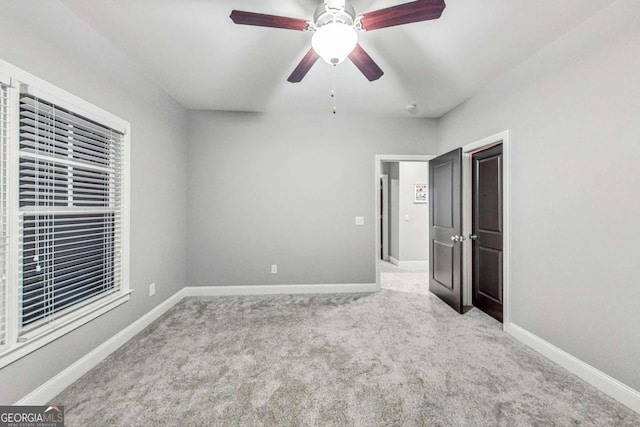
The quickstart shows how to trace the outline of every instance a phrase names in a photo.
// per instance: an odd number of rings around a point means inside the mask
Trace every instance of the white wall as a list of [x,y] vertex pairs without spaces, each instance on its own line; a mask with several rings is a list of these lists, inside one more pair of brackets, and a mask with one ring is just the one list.
[[512,130],[512,182],[511,203],[512,225],[512,318],[513,322],[635,389],[640,391],[640,282],[638,276],[638,261],[640,257],[640,199],[638,192],[640,175],[640,1],[620,0],[547,47],[443,118],[440,123],[440,153],[508,129]]
[[[406,162],[404,161],[399,163],[400,188],[399,207],[399,256],[398,260],[405,263],[413,261],[425,262],[424,266],[426,267],[428,241],[428,204],[418,203],[414,203],[414,184],[427,184],[428,180],[428,162]],[[405,220],[405,215],[408,215],[409,221]]]
[[[189,112],[189,131],[188,282],[190,286],[343,283],[375,283],[375,260],[378,246],[375,241],[375,155],[392,153],[409,154],[429,154],[434,151],[436,135],[435,122],[424,119],[392,119],[337,115],[283,115],[210,112]],[[365,216],[365,226],[354,226],[354,216]],[[270,264],[279,264],[278,275],[270,274]]]
[[[186,122],[185,111],[162,91],[143,77],[136,67],[58,1],[21,0],[1,2],[0,25],[0,58],[131,122],[132,165],[131,226],[131,287],[135,290],[129,302],[0,370],[0,404],[12,404],[36,388],[118,332],[185,285],[186,221]],[[155,297],[147,297],[147,284],[153,281],[158,285]]]

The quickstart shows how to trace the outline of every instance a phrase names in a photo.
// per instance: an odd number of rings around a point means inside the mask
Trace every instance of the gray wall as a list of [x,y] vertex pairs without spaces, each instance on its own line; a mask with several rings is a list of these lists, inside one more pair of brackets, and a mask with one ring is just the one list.
[[629,0],[615,3],[580,27],[549,46],[441,120],[440,127],[440,153],[507,129],[512,130],[512,310],[513,322],[630,386],[640,391],[640,286],[638,276],[638,261],[640,257],[640,198],[638,194],[640,173],[640,2]]
[[[376,186],[374,171],[374,154],[433,154],[436,142],[435,122],[424,119],[391,119],[336,115],[278,115],[212,112],[189,112],[188,284],[192,286],[337,283],[375,283],[374,193]],[[354,216],[365,216],[365,226],[354,226]],[[279,264],[279,275],[270,275],[270,264]]]
[[[416,162],[404,161],[399,163],[400,169],[400,178],[399,183],[400,187],[399,208],[399,253],[397,259],[400,261],[427,261],[428,236],[428,221],[429,217],[428,204],[414,203],[414,184],[428,184],[428,162]],[[409,215],[409,220],[405,221],[405,215]]]
[[[3,1],[0,17],[0,58],[131,122],[132,165],[131,250],[131,287],[135,290],[129,302],[4,368],[0,369],[0,404],[12,404],[130,324],[185,285],[186,219],[186,117],[183,109],[142,76],[139,71],[108,43],[56,1],[26,1],[17,2]],[[155,297],[148,297],[147,284],[153,281],[158,285]]]

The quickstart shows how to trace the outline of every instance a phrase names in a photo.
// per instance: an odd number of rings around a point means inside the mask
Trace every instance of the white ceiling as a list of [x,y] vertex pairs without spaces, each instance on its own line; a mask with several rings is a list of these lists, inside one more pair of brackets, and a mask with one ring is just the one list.
[[[64,0],[65,4],[141,67],[144,72],[186,108],[262,112],[329,112],[331,107],[330,90],[335,86],[338,111],[390,116],[406,115],[405,105],[418,104],[418,117],[439,117],[472,95],[482,87],[615,0],[449,0],[441,19],[361,33],[359,42],[386,73],[377,82],[369,82],[348,60],[334,68],[319,60],[301,83],[291,84],[285,80],[310,47],[311,33],[232,24],[229,15],[232,9],[310,19],[319,0]],[[406,2],[402,0],[351,0],[357,14]]]

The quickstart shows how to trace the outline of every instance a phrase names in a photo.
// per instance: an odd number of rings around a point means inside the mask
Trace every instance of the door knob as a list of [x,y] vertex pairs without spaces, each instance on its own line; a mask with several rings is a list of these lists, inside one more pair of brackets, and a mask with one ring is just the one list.
[[460,236],[456,235],[452,236],[451,235],[451,240],[455,242],[461,241],[460,240]]
[[478,237],[478,236],[474,234],[470,234],[469,237],[471,240],[475,241]]

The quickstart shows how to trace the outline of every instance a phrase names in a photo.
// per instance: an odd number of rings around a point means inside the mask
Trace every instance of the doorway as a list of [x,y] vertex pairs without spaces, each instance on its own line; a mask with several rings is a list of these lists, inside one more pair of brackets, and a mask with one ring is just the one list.
[[[376,221],[374,221],[375,227],[374,253],[376,281],[376,286],[377,290],[381,290],[381,272],[383,268],[387,273],[389,265],[381,264],[385,261],[380,260],[381,250],[381,245],[383,237],[383,232],[384,220],[378,220],[382,212],[381,208],[382,204],[383,193],[380,188],[383,171],[383,164],[391,162],[427,162],[435,156],[429,155],[375,155],[374,179],[375,187],[375,215]],[[394,238],[388,235],[387,240],[388,244]],[[389,187],[392,181],[391,177],[387,177]],[[390,259],[392,255],[387,251],[387,255]],[[392,195],[388,193],[387,198],[391,199]],[[392,233],[390,232],[387,227],[388,234]],[[389,211],[387,215],[392,215]],[[401,268],[407,266],[403,264]],[[424,242],[425,247],[427,242]]]

